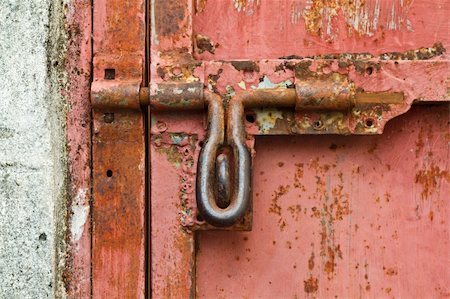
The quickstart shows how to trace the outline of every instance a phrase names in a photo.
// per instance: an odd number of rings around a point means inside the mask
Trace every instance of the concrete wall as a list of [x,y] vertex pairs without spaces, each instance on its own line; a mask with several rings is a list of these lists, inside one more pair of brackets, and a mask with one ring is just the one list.
[[64,88],[64,74],[59,67],[58,57],[64,50],[60,42],[64,37],[64,33],[60,29],[63,22],[62,3],[48,0],[0,0],[0,298],[43,298],[64,296],[60,289],[59,270],[64,264],[60,254],[64,249],[63,239],[64,223],[65,180],[66,167],[65,156],[65,103],[59,92]]

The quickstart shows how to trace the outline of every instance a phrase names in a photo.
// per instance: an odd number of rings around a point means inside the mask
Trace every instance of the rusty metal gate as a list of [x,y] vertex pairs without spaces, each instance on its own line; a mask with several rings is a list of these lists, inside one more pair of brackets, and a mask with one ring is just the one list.
[[449,196],[450,192],[449,155],[449,93],[450,71],[447,50],[450,45],[450,1],[388,0],[353,1],[289,0],[151,0],[106,1],[96,0],[93,14],[93,80],[91,92],[93,115],[92,292],[94,298],[283,298],[444,298],[450,296]]

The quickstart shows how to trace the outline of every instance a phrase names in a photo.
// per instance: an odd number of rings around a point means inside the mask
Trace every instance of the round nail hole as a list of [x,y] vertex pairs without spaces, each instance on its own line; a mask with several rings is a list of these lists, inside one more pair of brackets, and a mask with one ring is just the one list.
[[204,141],[199,141],[198,145],[200,146],[198,147],[203,147],[204,145]]
[[323,126],[323,122],[320,120],[316,120],[318,121],[314,121],[313,124],[313,128],[317,130],[321,129]]
[[366,68],[366,72],[369,76],[370,75],[373,73],[373,67],[368,67]]
[[254,123],[256,120],[255,115],[251,114],[247,114],[246,117],[246,121],[250,123]]
[[113,173],[112,170],[107,170],[106,174],[108,178],[109,177],[112,177]]
[[105,113],[104,116],[104,121],[107,123],[112,123],[114,120],[114,113]]
[[368,128],[370,128],[374,127],[374,120],[372,119],[367,119],[365,122],[365,126]]

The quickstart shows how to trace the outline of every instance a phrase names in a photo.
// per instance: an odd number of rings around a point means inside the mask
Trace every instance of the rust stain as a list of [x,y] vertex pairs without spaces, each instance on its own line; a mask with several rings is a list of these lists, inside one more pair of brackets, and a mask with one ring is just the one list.
[[269,212],[281,216],[281,212],[282,208],[279,204],[279,199],[289,191],[290,187],[289,185],[283,186],[284,185],[280,185],[273,195],[272,202],[269,208]]
[[232,66],[237,70],[240,71],[244,71],[251,72],[256,71],[254,72],[259,72],[260,69],[258,64],[254,61],[240,60],[236,60],[238,61],[231,61]]
[[315,258],[314,252],[311,252],[311,255],[308,261],[308,267],[310,271],[311,269],[311,272],[314,268],[315,263],[314,262],[314,256]]
[[441,42],[437,42],[431,47],[422,47],[418,49],[410,50],[402,52],[390,52],[382,54],[378,57],[382,60],[428,60],[435,57],[442,55],[446,52],[446,50]]
[[428,216],[431,222],[432,221],[434,220],[434,212],[432,211],[430,211]]
[[[349,198],[349,194],[344,191],[344,179],[342,171],[337,173],[337,181],[330,180],[331,176],[330,171],[336,165],[320,164],[318,157],[309,163],[308,167],[316,172],[316,188],[314,196],[314,200],[321,202],[321,208],[313,207],[311,216],[320,220],[320,255],[324,260],[323,270],[327,275],[328,279],[333,279],[337,265],[337,259],[343,259],[341,248],[339,244],[336,244],[334,232],[334,222],[343,220],[345,216],[349,215],[351,212]],[[325,184],[325,181],[330,182]]]
[[195,41],[197,52],[200,54],[206,51],[212,54],[214,54],[217,47],[219,47],[219,44],[217,43],[212,42],[210,38],[204,35],[198,34],[195,37]]
[[[386,52],[376,56],[369,53],[350,53],[346,52],[340,53],[333,53],[318,55],[308,56],[304,58],[319,60],[317,59],[338,60],[338,67],[342,70],[347,69],[352,65],[354,65],[356,70],[361,74],[365,72],[367,73],[367,67],[372,67],[379,71],[381,64],[374,62],[378,60],[384,61],[389,60],[428,60],[442,55],[446,53],[446,49],[441,42],[436,42],[430,47],[421,47],[416,49],[412,49],[401,52]],[[277,66],[276,70],[292,69],[297,65],[284,62]],[[292,55],[288,56],[280,57],[280,59],[303,59],[303,57]],[[303,63],[303,69],[307,71],[311,62],[305,61]],[[373,59],[374,61],[368,61]]]
[[195,7],[196,13],[201,13],[204,9],[206,5],[207,1],[208,0],[195,0]]
[[[180,289],[186,288],[191,290],[190,297],[188,298],[193,298],[192,289],[190,278],[192,274],[193,268],[193,263],[191,263],[188,269],[184,268],[177,267],[171,271],[171,275],[164,280],[163,284],[164,286],[162,294],[164,294],[164,298],[171,298],[175,296],[175,294],[179,295],[181,293]],[[193,246],[193,238],[191,237],[191,233],[184,231],[186,230],[181,229],[174,234],[173,239],[171,244],[173,247],[173,251],[176,251],[177,253],[169,253],[166,260],[171,260],[177,254],[180,254],[180,260],[185,261],[192,260],[192,253],[191,249]],[[185,272],[183,270],[189,270],[190,275],[185,275]],[[177,271],[181,269],[182,271]]]
[[281,231],[283,231],[285,226],[286,226],[286,223],[281,216],[282,207],[279,203],[280,198],[286,194],[289,190],[290,189],[290,185],[285,185],[287,186],[280,185],[276,191],[275,191],[272,199],[272,203],[270,204],[268,212],[280,216],[278,222]]
[[304,172],[304,168],[303,170],[304,164],[302,163],[296,163],[295,166],[296,168],[294,176],[294,188],[297,188],[305,192],[306,190],[305,186],[301,183],[301,179],[303,178]]
[[364,271],[365,273],[364,278],[366,282],[365,290],[368,291],[372,290],[371,289],[371,285],[369,279],[368,270],[368,266],[367,261],[364,265]]
[[288,249],[292,249],[292,242],[288,241],[286,241],[286,246]]
[[445,179],[446,181],[450,182],[450,173],[446,170],[442,170],[433,162],[428,168],[420,170],[416,174],[415,179],[415,183],[422,186],[421,198],[424,200],[428,198],[435,192],[439,184],[441,179]]
[[[93,135],[93,150],[96,154],[96,159],[93,159],[93,196],[94,200],[92,219],[94,224],[92,235],[94,246],[92,253],[93,292],[94,296],[101,294],[113,297],[118,294],[124,294],[130,297],[137,297],[143,288],[144,266],[145,251],[143,246],[145,238],[143,231],[144,223],[144,156],[143,121],[141,112],[115,112],[114,122],[108,122],[104,113],[94,110],[94,132],[98,133]],[[121,258],[125,253],[130,259],[128,264]],[[119,159],[116,153],[120,153],[125,159]],[[124,137],[123,132],[129,132]],[[111,273],[116,273],[112,277]]]
[[185,12],[186,12],[185,1],[171,0],[155,0],[154,6],[155,8],[155,18],[156,34],[164,36],[170,36],[176,34],[180,34],[180,30],[183,28],[182,23],[186,17]]
[[416,146],[415,153],[416,158],[418,158],[420,153],[421,153],[423,149],[425,144],[423,138],[423,132],[422,127],[421,127],[419,132],[417,141],[415,143]]
[[375,151],[378,147],[378,143],[375,142],[374,141],[368,150],[369,155],[370,154],[374,154]]
[[301,206],[298,204],[296,205],[292,205],[288,207],[288,210],[291,214],[292,218],[293,218],[297,221],[298,221],[301,214],[302,210]]
[[304,291],[309,294],[309,293],[313,293],[317,292],[319,287],[318,283],[319,283],[318,279],[314,277],[311,275],[308,279],[304,281]]
[[387,268],[383,267],[383,269],[386,275],[390,276],[394,276],[398,274],[398,271],[394,268]]
[[[333,247],[329,246],[327,248],[325,255],[327,259],[324,266],[324,270],[328,275],[328,279],[332,278],[334,274],[336,266],[337,266],[336,259],[338,257],[342,259],[342,252],[340,249],[340,245],[338,245]],[[326,243],[326,235],[322,233],[322,243]]]

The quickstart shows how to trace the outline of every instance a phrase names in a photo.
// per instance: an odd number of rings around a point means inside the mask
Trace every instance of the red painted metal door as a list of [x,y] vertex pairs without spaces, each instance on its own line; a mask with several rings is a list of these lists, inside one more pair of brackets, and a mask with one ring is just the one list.
[[[205,135],[205,113],[151,113],[150,155],[151,159],[152,247],[152,293],[155,298],[183,297],[212,298],[301,298],[305,297],[434,298],[446,297],[449,293],[449,234],[448,229],[450,178],[448,171],[449,112],[447,103],[409,107],[416,100],[447,101],[449,69],[444,51],[450,44],[448,16],[450,9],[448,1],[354,1],[222,1],[155,1],[152,13],[152,51],[151,84],[186,81],[200,80],[207,89],[220,95],[225,103],[240,93],[262,88],[289,88],[296,80],[294,64],[301,64],[308,55],[314,61],[306,66],[307,72],[319,72],[318,79],[332,73],[345,74],[358,89],[375,92],[404,92],[408,105],[391,106],[383,118],[368,114],[361,130],[334,127],[333,112],[318,118],[317,130],[292,125],[302,123],[301,115],[276,109],[253,109],[246,114],[247,132],[256,135],[319,133],[361,134],[380,133],[376,136],[262,136],[248,141],[253,153],[253,222],[251,232],[246,225],[237,225],[229,231],[210,230],[196,219],[195,190],[196,161]],[[386,121],[403,112],[383,128]]]
[[[450,235],[448,229],[450,183],[449,164],[449,67],[447,49],[450,45],[449,1],[376,0],[366,1],[230,0],[152,0],[145,11],[144,1],[132,0],[124,4],[120,1],[99,2],[94,12],[94,29],[99,27],[99,46],[94,46],[94,81],[93,87],[94,123],[93,155],[103,157],[94,163],[93,243],[93,297],[115,296],[166,298],[355,298],[444,298],[449,296]],[[147,113],[147,153],[144,149],[144,117],[140,111]],[[145,176],[149,187],[147,199],[144,195]],[[148,51],[145,55],[145,31],[148,37]],[[143,166],[147,154],[147,176]]]

